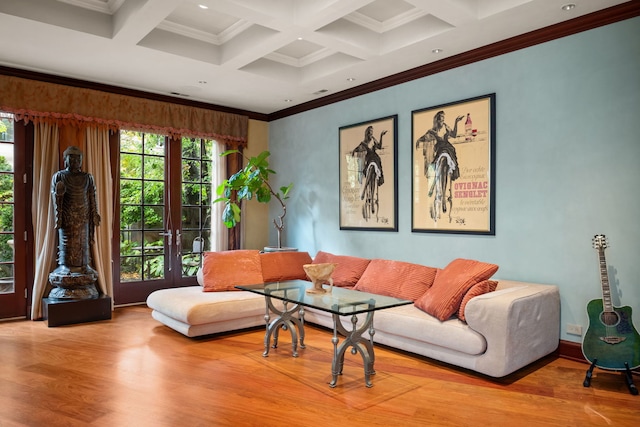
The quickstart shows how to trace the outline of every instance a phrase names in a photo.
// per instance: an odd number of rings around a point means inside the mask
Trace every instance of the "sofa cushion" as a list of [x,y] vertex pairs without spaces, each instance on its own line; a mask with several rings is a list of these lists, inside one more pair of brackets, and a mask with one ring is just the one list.
[[415,345],[434,345],[449,352],[458,352],[470,355],[478,355],[484,353],[487,349],[487,341],[484,336],[470,327],[464,322],[454,317],[442,322],[412,305],[407,305],[375,312],[375,341],[382,343],[388,343],[392,346],[401,350],[411,351],[415,349],[410,346],[403,347],[403,343],[410,342]]
[[308,279],[302,265],[313,262],[308,252],[298,252],[289,251],[285,252],[281,252],[259,253],[261,264],[263,279],[265,283],[299,279],[304,280]]
[[421,265],[406,262],[380,259],[373,259],[369,264],[354,288],[360,291],[410,300],[414,301],[425,293],[433,283],[438,269]]
[[263,283],[262,268],[258,250],[231,250],[233,251],[211,252],[205,252],[203,263],[203,291],[208,292],[237,290],[235,285],[246,285]]
[[337,265],[332,275],[334,286],[345,287],[354,287],[367,267],[370,261],[369,259],[351,256],[339,255],[335,255],[330,253],[319,251],[313,260],[313,263],[335,263]]
[[473,298],[480,295],[491,292],[495,291],[498,283],[497,281],[489,280],[484,280],[474,285],[467,291],[462,300],[458,312],[458,318],[463,321],[466,321],[464,311],[468,302]]
[[227,291],[204,293],[199,286],[184,287],[163,289],[152,292],[147,299],[148,307],[172,319],[188,325],[201,325],[242,319],[248,317],[260,316],[262,321],[257,324],[264,324],[265,300],[263,296],[245,291],[235,292]]
[[479,282],[489,279],[498,269],[497,265],[478,261],[458,258],[454,260],[443,269],[438,271],[433,284],[420,298],[415,301],[416,306],[431,315],[442,321],[446,320],[458,311],[463,298],[466,292],[474,285]]

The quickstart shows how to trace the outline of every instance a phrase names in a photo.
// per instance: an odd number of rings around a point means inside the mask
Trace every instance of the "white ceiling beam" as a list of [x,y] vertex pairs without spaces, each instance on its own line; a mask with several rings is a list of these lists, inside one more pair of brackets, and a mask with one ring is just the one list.
[[136,44],[141,41],[144,37],[161,24],[184,0],[126,0],[113,16],[113,39],[120,42],[128,44]]

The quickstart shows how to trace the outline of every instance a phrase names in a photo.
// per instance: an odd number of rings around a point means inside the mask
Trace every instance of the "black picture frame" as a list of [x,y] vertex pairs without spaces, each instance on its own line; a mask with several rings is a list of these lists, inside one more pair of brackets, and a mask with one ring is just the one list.
[[496,140],[495,127],[496,93],[486,95],[412,111],[411,153],[412,157],[412,232],[495,235],[495,154]]
[[398,231],[398,201],[397,159],[398,133],[397,129],[398,115],[394,115],[346,126],[339,127],[339,223],[342,230]]

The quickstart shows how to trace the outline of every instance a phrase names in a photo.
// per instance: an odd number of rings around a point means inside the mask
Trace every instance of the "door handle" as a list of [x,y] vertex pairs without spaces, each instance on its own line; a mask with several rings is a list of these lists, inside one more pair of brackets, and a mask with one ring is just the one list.
[[173,235],[172,230],[169,230],[165,232],[160,232],[159,235],[168,237],[168,250],[169,254],[168,258],[169,260],[168,271],[172,271],[171,260],[172,259]]
[[159,235],[168,237],[169,242],[169,246],[171,246],[173,243],[173,235],[172,230],[168,230],[167,232],[159,232]]

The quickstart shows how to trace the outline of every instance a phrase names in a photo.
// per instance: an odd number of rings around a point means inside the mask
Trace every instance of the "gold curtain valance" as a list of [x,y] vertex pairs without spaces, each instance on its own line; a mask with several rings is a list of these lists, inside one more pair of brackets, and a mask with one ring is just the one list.
[[89,125],[103,129],[118,130],[122,128],[159,133],[175,137],[187,136],[214,139],[231,147],[247,147],[248,117],[242,115],[227,113],[195,107],[110,93],[97,90],[73,87],[9,76],[0,76],[0,110],[12,113],[18,118],[37,123],[43,122],[82,127]]

